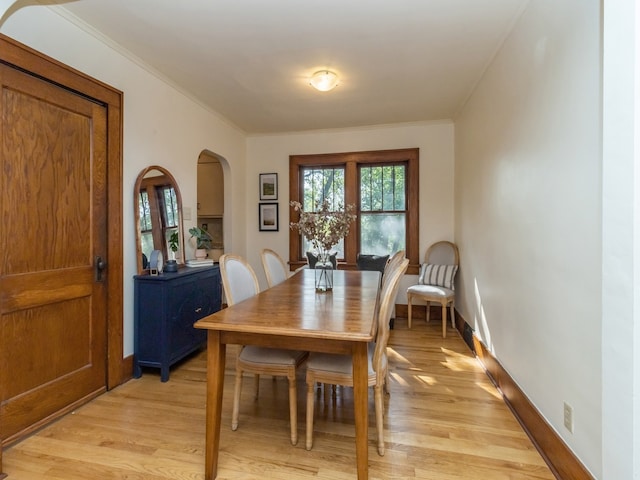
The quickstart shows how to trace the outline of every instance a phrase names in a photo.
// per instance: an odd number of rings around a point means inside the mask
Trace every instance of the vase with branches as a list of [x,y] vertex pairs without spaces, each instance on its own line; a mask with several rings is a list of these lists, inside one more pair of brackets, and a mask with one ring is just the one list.
[[295,200],[289,203],[299,215],[298,222],[290,222],[290,228],[296,230],[310,242],[318,259],[315,269],[320,271],[316,276],[316,291],[330,291],[332,287],[332,265],[329,259],[331,248],[339,243],[342,239],[348,235],[351,224],[356,220],[355,205],[351,204],[343,206],[339,205],[337,209],[332,209],[329,200],[325,199],[316,203],[316,208],[312,211],[304,211],[301,203]]

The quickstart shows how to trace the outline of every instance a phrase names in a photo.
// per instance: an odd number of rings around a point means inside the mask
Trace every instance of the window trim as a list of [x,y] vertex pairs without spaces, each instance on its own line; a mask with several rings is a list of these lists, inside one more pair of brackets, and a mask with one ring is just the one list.
[[[419,149],[415,148],[402,149],[338,153],[299,155],[289,155],[289,200],[301,201],[302,183],[300,172],[301,167],[330,167],[343,166],[345,170],[345,203],[350,204],[355,204],[359,213],[360,208],[358,166],[363,165],[387,164],[404,162],[407,166],[406,178],[407,182],[407,220],[406,257],[411,261],[407,273],[417,273],[420,260],[419,249]],[[345,262],[340,264],[341,269],[357,269],[356,261],[359,239],[359,228],[352,228],[345,240]],[[289,236],[289,261],[290,269],[294,270],[305,264],[306,260],[299,255],[301,245],[299,233],[290,229]],[[299,214],[289,205],[289,217],[291,222],[298,222]]]

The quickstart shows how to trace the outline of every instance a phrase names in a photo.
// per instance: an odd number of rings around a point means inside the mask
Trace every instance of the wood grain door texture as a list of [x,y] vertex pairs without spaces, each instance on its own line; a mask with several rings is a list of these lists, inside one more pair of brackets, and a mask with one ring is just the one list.
[[7,444],[105,391],[107,383],[107,297],[106,270],[97,271],[98,258],[107,259],[107,116],[106,107],[62,87],[5,65],[0,65],[0,286],[0,439]]

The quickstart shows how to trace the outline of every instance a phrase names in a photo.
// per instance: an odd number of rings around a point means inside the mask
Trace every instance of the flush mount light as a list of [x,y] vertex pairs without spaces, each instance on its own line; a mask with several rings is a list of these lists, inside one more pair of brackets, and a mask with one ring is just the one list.
[[322,70],[314,73],[310,79],[309,84],[319,91],[329,91],[336,87],[338,83],[338,78],[337,74],[331,71],[327,70]]

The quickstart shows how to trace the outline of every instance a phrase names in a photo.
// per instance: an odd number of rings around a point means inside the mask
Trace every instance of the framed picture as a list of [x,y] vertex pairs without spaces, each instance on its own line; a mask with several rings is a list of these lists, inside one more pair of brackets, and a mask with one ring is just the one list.
[[260,197],[260,201],[271,200],[278,200],[278,188],[277,173],[266,173],[264,174],[259,174]]
[[259,206],[259,231],[278,231],[279,225],[278,203],[260,203]]

